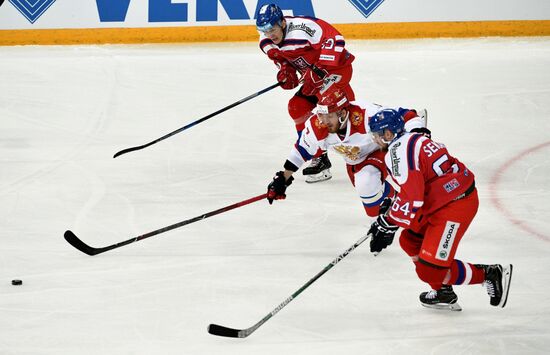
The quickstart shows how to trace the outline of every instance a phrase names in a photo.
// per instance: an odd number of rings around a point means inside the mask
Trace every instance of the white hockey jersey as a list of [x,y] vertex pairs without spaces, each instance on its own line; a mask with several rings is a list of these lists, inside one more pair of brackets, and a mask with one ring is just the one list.
[[[387,108],[377,104],[356,101],[351,103],[347,108],[349,113],[345,135],[341,135],[336,133],[329,133],[328,129],[324,126],[316,115],[311,116],[307,121],[305,127],[293,148],[287,160],[299,168],[321,150],[326,150],[330,149],[342,156],[345,161],[348,165],[356,165],[362,163],[367,157],[371,153],[379,149],[378,145],[374,141],[368,127],[368,119],[381,110]],[[424,121],[417,115],[415,111],[403,108],[395,109],[400,112],[406,121],[405,127],[408,132],[414,128],[426,126]]]

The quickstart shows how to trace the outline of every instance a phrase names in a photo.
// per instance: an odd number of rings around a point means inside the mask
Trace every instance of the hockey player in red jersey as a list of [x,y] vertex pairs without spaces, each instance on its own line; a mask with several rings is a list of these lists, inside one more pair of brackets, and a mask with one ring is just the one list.
[[443,144],[435,142],[425,135],[406,132],[404,119],[399,111],[391,110],[382,110],[370,119],[369,127],[374,139],[381,148],[388,149],[384,160],[389,173],[389,178],[396,187],[397,193],[389,210],[377,218],[368,232],[371,236],[371,251],[377,253],[390,244],[399,226],[403,228],[400,238],[400,244],[404,251],[412,258],[418,277],[431,286],[432,291],[420,293],[420,303],[427,307],[460,310],[452,285],[473,284],[485,283],[490,299],[490,305],[504,307],[507,300],[513,266],[471,264],[454,258],[461,240],[477,212],[479,203],[473,172],[457,159],[451,155]]
[[[344,91],[347,97],[351,102],[355,99],[353,91],[349,83],[352,76],[352,63],[355,57],[345,49],[344,37],[331,25],[320,19],[308,17],[298,17],[284,16],[280,8],[274,4],[266,4],[259,9],[256,22],[257,28],[260,33],[260,48],[278,67],[277,79],[284,90],[291,90],[296,88],[302,83],[301,87],[288,102],[288,111],[294,122],[299,136],[302,131],[305,123],[321,96],[328,91],[338,88]],[[307,182],[315,182],[327,180],[331,178],[330,168],[331,164],[325,152],[320,152],[312,161],[311,165],[303,170]]]
[[[345,94],[341,91],[337,90],[322,97],[317,107],[317,112],[306,121],[305,128],[292,149],[290,154],[284,165],[284,171],[277,172],[273,180],[268,187],[268,199],[271,204],[274,200],[286,198],[286,187],[290,185],[293,179],[292,174],[321,150],[331,149],[338,154],[342,156],[346,163],[348,175],[360,198],[367,214],[371,217],[376,217],[379,212],[379,207],[383,200],[392,192],[392,187],[384,180],[387,175],[383,159],[384,154],[378,147],[368,129],[368,117],[378,112],[382,107],[376,104],[359,102],[349,102]],[[425,129],[425,118],[418,116],[416,111],[403,108],[398,108],[407,121],[406,128],[411,130]]]

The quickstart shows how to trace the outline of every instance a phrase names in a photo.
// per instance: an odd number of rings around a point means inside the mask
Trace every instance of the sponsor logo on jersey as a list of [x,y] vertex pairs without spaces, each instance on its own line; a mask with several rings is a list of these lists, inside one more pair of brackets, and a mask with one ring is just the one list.
[[334,150],[350,159],[351,160],[357,160],[359,157],[360,151],[360,147],[354,146],[347,146],[341,145],[339,146],[333,146]]
[[298,25],[292,24],[294,23],[289,23],[288,27],[287,32],[298,31],[303,31],[312,37],[314,36],[317,31],[309,27],[304,23],[302,23]]
[[357,126],[363,123],[364,118],[362,114],[359,112],[353,112],[351,115],[350,122],[353,124],[351,125]]
[[456,179],[452,179],[452,180],[448,182],[444,185],[444,189],[449,193],[451,192],[460,186],[460,184]]
[[9,0],[10,3],[28,20],[31,24],[35,22],[39,17],[43,15],[46,10],[56,1],[54,0]]
[[401,175],[399,171],[400,156],[399,158],[397,154],[397,150],[400,146],[402,142],[398,142],[394,144],[393,144],[390,149],[390,156],[392,167],[392,175],[396,177],[401,176]]
[[447,261],[449,256],[458,230],[460,226],[460,223],[451,221],[448,221],[442,234],[436,255],[436,259],[440,260]]
[[329,55],[324,54],[320,55],[319,59],[322,60],[329,61],[333,61],[335,60],[335,56],[333,55]]

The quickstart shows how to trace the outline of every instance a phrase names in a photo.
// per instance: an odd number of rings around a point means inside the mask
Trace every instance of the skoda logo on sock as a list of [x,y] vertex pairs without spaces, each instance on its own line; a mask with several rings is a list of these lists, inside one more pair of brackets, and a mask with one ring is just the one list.
[[8,0],[30,23],[34,23],[56,0]]

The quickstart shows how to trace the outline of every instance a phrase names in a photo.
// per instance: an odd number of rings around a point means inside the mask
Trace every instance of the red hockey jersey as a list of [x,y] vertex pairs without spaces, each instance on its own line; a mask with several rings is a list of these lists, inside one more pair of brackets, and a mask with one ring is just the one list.
[[351,64],[355,57],[345,49],[345,41],[343,36],[332,26],[323,20],[309,17],[297,17],[285,16],[286,24],[284,40],[278,45],[264,35],[260,31],[260,47],[266,54],[272,50],[280,50],[282,55],[299,71],[303,74],[313,64],[330,72],[330,69],[337,69]]
[[467,191],[473,189],[474,183],[474,174],[462,163],[457,159],[449,154],[448,150],[443,144],[435,142],[419,134],[406,133],[390,144],[385,159],[386,166],[392,179],[398,186],[398,193],[388,215],[391,222],[404,228],[409,228],[418,215],[418,211],[422,208],[422,215],[428,215],[463,195]]

